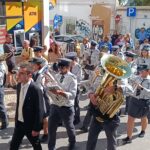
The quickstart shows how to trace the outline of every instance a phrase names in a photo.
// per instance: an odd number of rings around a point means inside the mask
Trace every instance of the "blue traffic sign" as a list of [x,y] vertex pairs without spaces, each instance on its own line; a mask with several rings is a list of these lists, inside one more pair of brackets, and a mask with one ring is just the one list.
[[136,15],[136,8],[134,7],[131,7],[127,8],[127,16],[130,17],[135,17]]
[[58,28],[58,26],[60,26],[63,22],[63,17],[61,15],[57,15],[57,13],[54,17],[54,29]]

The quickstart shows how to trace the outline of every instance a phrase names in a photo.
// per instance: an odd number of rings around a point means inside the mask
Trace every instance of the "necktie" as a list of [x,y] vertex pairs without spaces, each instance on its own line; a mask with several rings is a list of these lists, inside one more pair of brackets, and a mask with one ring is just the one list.
[[60,83],[62,83],[65,77],[63,74],[60,79]]

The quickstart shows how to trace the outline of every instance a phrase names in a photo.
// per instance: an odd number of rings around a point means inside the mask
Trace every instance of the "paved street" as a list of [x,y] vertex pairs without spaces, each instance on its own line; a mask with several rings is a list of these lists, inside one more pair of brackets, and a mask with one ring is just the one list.
[[[120,126],[118,130],[118,143],[120,146],[118,146],[118,150],[149,150],[150,140],[150,125],[148,125],[147,133],[146,134],[144,138],[138,138],[137,135],[140,131],[140,120],[137,120],[135,126],[133,139],[134,139],[132,144],[128,144],[124,146],[121,146],[121,140],[120,139],[124,138],[126,135],[126,123],[127,117],[122,115],[121,118],[121,122]],[[11,122],[7,130],[0,131],[0,150],[8,150],[11,138],[13,131],[14,124],[13,119],[10,119]],[[65,131],[64,127],[60,127],[59,129],[58,127],[57,138],[57,145],[56,143],[57,150],[66,150],[68,144],[66,131]],[[81,124],[80,123],[77,127],[76,125],[77,143],[77,150],[85,150],[87,139],[87,133],[81,133],[79,129],[81,126]],[[9,94],[9,99],[7,96],[9,102],[9,103],[6,102],[10,117],[14,117],[13,116],[14,111],[10,110],[10,108],[14,110],[15,106],[14,107],[15,101],[15,94],[10,92],[7,92],[8,96]],[[106,148],[106,137],[104,132],[102,132],[99,137],[96,150],[105,150]],[[81,100],[80,104],[81,106],[81,115],[82,121],[86,112],[84,107],[88,104],[88,100]],[[24,138],[20,149],[25,150],[32,150],[31,146],[26,138]],[[43,150],[47,150],[47,143],[43,143],[45,144],[42,144]],[[10,100],[11,98],[11,102]]]

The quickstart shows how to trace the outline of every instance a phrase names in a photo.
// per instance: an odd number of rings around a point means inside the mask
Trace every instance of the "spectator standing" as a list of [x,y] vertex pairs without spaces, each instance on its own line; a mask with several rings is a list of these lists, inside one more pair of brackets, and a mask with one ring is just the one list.
[[99,49],[100,51],[101,47],[106,46],[108,47],[108,52],[111,53],[112,53],[112,43],[110,41],[108,36],[104,36],[103,40],[100,42],[99,43],[98,49]]
[[59,60],[57,59],[62,57],[62,54],[60,48],[56,42],[53,42],[50,47],[49,51],[48,52],[48,62],[51,63],[55,63]]
[[27,61],[28,61],[32,58],[34,57],[34,52],[32,48],[30,46],[30,42],[28,40],[24,40],[23,45],[23,49],[21,55],[22,60]]
[[142,44],[147,37],[147,35],[144,27],[142,28],[141,29],[138,35],[140,44]]
[[14,55],[15,49],[12,44],[12,39],[13,41],[12,36],[11,34],[6,34],[6,41],[3,46],[4,52],[4,53],[8,53],[6,54],[10,53],[9,57],[6,59],[6,63],[8,68],[7,81],[7,85],[8,87],[12,87],[13,86],[13,82],[12,71],[15,67],[15,56]]
[[118,34],[116,30],[115,30],[112,36],[111,35],[111,40],[113,47],[115,44],[115,42],[119,35]]

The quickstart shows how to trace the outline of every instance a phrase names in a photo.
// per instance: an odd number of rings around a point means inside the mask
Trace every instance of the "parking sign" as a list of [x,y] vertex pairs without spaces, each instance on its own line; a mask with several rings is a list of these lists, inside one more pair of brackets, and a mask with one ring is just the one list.
[[136,8],[134,7],[131,7],[127,8],[127,16],[130,17],[135,17],[136,15]]

